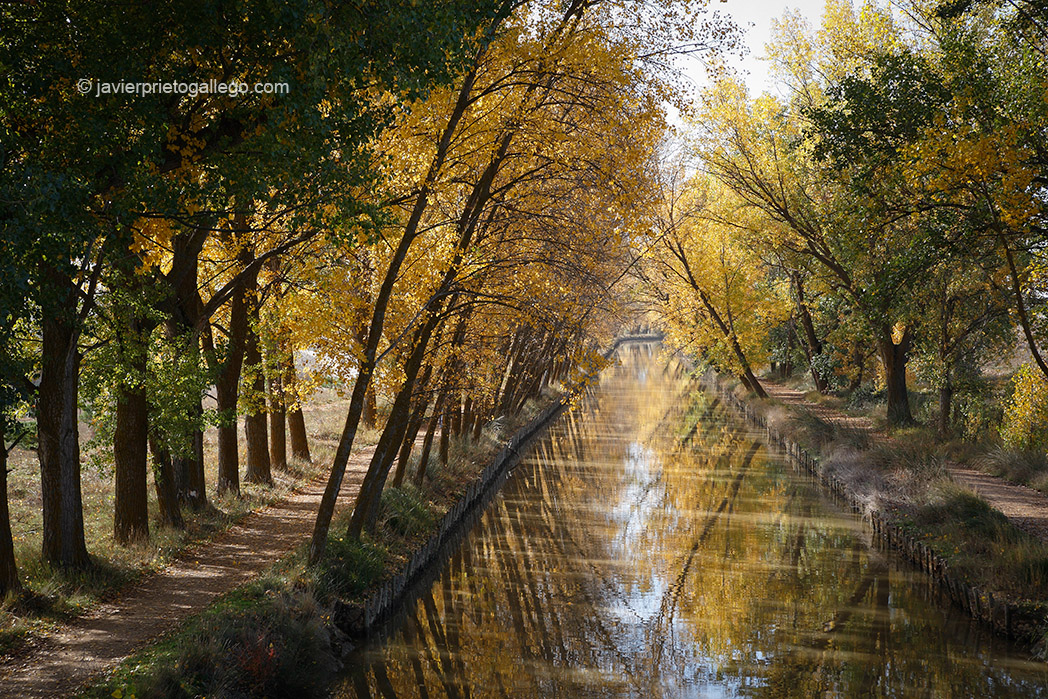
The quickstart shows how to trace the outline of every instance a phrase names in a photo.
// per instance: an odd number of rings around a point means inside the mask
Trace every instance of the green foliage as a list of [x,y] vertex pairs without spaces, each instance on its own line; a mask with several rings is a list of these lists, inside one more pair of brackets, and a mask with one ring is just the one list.
[[324,558],[319,564],[315,572],[316,588],[319,594],[325,598],[354,599],[379,580],[383,574],[389,554],[383,546],[365,537],[359,540],[354,540],[339,534],[329,536]]
[[954,399],[954,426],[960,436],[970,441],[979,441],[996,439],[1003,420],[1003,412],[1004,398],[1000,389],[992,382],[980,377],[976,376],[968,378],[959,384]]
[[1030,364],[1023,364],[1013,378],[1011,399],[1005,407],[1001,432],[1001,436],[1005,445],[1014,449],[1048,451],[1048,379]]

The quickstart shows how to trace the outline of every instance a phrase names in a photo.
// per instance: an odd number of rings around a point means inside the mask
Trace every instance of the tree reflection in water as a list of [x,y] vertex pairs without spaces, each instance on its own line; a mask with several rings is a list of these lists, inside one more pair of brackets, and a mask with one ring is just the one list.
[[1046,671],[941,601],[925,580],[892,554],[874,549],[858,518],[831,505],[807,476],[784,464],[713,397],[698,391],[679,362],[662,357],[658,345],[631,345],[619,350],[620,366],[608,370],[580,407],[567,413],[531,451],[447,564],[439,579],[417,600],[394,636],[351,657],[339,697],[793,696],[1046,696]]

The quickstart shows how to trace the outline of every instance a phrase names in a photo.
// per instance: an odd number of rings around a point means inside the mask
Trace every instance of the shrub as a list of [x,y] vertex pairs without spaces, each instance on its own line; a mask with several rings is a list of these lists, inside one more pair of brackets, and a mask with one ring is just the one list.
[[200,696],[227,698],[255,696],[323,696],[334,679],[339,663],[326,623],[326,612],[307,591],[274,590],[264,580],[226,599],[185,632],[168,642],[154,662],[140,666],[132,675],[116,682],[116,692],[111,684],[89,695],[94,696],[116,696],[164,699],[179,699]]
[[1015,449],[1048,451],[1048,380],[1036,369],[1029,364],[1023,364],[1016,373],[1013,379],[1013,389],[1012,398],[1005,407],[1001,435],[1004,445]]

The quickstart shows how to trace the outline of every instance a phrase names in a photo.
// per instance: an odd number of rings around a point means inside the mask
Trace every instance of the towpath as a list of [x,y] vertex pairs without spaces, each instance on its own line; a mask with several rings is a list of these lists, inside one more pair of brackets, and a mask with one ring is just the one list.
[[[946,468],[952,480],[976,493],[1016,524],[1020,528],[1048,543],[1048,497],[1036,490],[1022,485],[1018,485],[963,464],[949,463]],[[874,440],[888,439],[885,434],[876,431],[869,418],[850,416],[831,407],[806,401],[803,393],[769,380],[760,380],[770,396],[786,404],[804,407],[821,419],[868,432]]]
[[[315,515],[326,481],[326,475],[313,480],[279,502],[246,516],[239,524],[190,550],[175,562],[86,615],[43,636],[28,653],[0,666],[0,697],[69,697],[96,675],[112,667],[200,611],[220,595],[250,580],[311,536]],[[339,499],[340,507],[346,507],[357,492],[375,447],[355,451],[349,463]]]

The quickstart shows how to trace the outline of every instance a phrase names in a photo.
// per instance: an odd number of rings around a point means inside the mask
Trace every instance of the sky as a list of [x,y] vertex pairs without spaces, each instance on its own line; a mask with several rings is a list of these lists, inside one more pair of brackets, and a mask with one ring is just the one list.
[[[801,11],[813,28],[817,28],[821,20],[825,0],[760,0],[756,2],[741,0],[711,1],[708,9],[729,14],[744,31],[743,43],[748,47],[748,53],[744,59],[734,58],[729,62],[739,70],[749,72],[746,81],[751,95],[756,95],[766,91],[773,91],[773,87],[768,78],[768,69],[767,62],[758,59],[764,55],[764,46],[770,38],[771,20],[781,18],[787,9]],[[698,64],[687,67],[688,73],[696,79],[701,79],[702,69]]]

